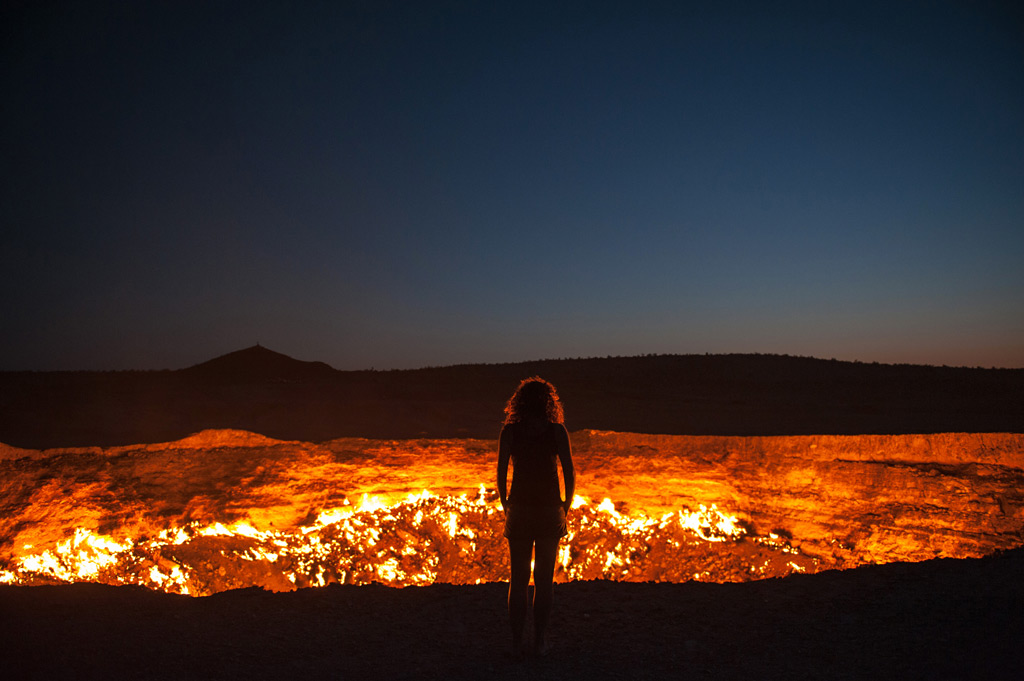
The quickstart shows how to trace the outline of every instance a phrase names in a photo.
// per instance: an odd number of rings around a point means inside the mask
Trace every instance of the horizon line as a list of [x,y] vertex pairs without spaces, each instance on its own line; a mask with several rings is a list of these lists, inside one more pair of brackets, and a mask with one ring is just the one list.
[[820,361],[877,366],[1006,371],[1021,371],[1024,367],[934,364],[907,362],[888,362],[873,360],[847,359],[772,352],[738,352],[644,353],[629,355],[614,355],[566,356],[490,362],[461,362],[405,368],[385,368],[339,369],[321,360],[303,360],[270,348],[257,342],[256,344],[217,355],[209,359],[178,368],[78,369],[0,369],[0,374],[27,373],[153,373],[183,371],[195,368],[247,350],[261,349],[303,364],[321,364],[333,371],[341,373],[380,373],[422,371],[477,366],[498,366],[580,361],[663,358],[674,357],[758,357]]

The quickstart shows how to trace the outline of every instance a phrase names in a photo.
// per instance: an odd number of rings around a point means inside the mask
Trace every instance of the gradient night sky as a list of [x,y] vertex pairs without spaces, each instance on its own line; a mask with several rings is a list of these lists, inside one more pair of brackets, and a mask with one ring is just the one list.
[[299,3],[142,3],[87,3],[70,7],[25,3],[3,17],[0,222],[3,226],[0,369],[176,369],[255,344],[345,370],[649,353],[764,352],[866,361],[1024,367],[1024,37],[1021,18],[997,3],[806,3],[720,3],[611,6],[514,3]]

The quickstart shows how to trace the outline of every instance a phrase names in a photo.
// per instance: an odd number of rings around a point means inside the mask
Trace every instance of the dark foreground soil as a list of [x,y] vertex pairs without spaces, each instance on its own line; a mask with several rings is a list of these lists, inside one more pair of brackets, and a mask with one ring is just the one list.
[[977,560],[936,560],[914,564],[895,564],[740,584],[646,584],[583,582],[557,585],[550,654],[518,663],[508,656],[503,584],[392,589],[380,586],[336,586],[285,593],[246,589],[203,598],[173,596],[137,588],[85,584],[43,587],[0,586],[0,668],[5,679],[528,679],[1024,679],[1024,548]]

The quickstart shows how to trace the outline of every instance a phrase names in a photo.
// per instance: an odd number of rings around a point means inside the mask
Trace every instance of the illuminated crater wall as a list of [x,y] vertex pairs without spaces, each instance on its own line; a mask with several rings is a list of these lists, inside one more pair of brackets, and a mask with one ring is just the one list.
[[[493,485],[496,442],[483,440],[335,440],[323,443],[283,442],[240,431],[207,431],[178,442],[123,447],[25,450],[0,445],[0,581],[28,584],[80,581],[138,584],[197,596],[252,585],[283,589],[326,584],[379,582],[396,586],[434,582],[471,583],[506,579],[508,565]],[[608,579],[642,581],[738,581],[870,563],[978,556],[1024,543],[1024,436],[1017,434],[949,434],[882,436],[694,437],[583,431],[572,434],[580,494],[569,519],[570,536],[559,556],[558,579]]]

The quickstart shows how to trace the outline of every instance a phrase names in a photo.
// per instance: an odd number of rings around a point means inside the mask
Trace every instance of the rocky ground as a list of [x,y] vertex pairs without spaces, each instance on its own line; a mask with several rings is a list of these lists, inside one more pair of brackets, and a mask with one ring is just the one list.
[[[776,558],[798,561],[800,571],[945,557],[978,557],[1024,544],[1024,435],[1004,433],[942,433],[922,435],[800,436],[750,437],[652,435],[579,430],[571,434],[577,471],[577,492],[595,503],[609,497],[623,513],[651,516],[713,504],[742,523],[750,540],[774,536],[792,545],[807,562],[787,553]],[[257,584],[277,589],[288,585],[283,576],[262,580],[254,569],[295,570],[286,560],[257,563],[251,560],[257,539],[203,537],[159,556],[139,543],[168,529],[200,524],[248,522],[261,531],[286,531],[303,541],[317,515],[369,493],[395,501],[429,488],[435,495],[477,497],[480,483],[493,488],[495,442],[482,440],[389,440],[341,439],[323,443],[282,442],[244,431],[210,430],[177,442],[108,448],[90,447],[38,451],[0,445],[0,569],[14,570],[18,559],[54,548],[82,529],[121,541],[132,539],[141,552],[124,562],[131,575],[147,574],[155,563],[168,573],[177,565],[196,578],[189,588],[193,595]],[[577,578],[674,579],[704,572],[715,582],[781,574],[763,569],[770,556],[747,554],[754,545],[714,544],[716,560],[706,550],[672,555],[675,566],[669,573],[640,566],[629,574],[586,570],[571,573]],[[461,516],[460,524],[477,537],[471,545],[452,545],[454,538],[434,532],[433,539],[466,555],[465,566],[438,578],[456,584],[501,579],[504,568],[490,557],[505,552],[497,519],[474,514]],[[625,557],[632,540],[626,542],[605,520],[574,539],[577,548],[601,557],[609,550]],[[409,555],[404,545],[382,543],[369,555],[363,546],[356,553],[367,560]],[[420,530],[374,516],[392,539]],[[321,557],[324,570],[354,570],[334,554]],[[106,583],[141,583],[118,573]],[[319,567],[308,561],[299,573],[311,577]],[[583,528],[575,525],[582,511],[569,518],[572,531],[579,534]],[[656,557],[662,546],[640,538]],[[477,571],[476,564],[490,564],[495,570]],[[446,565],[457,565],[447,553]]]
[[502,583],[467,586],[438,585],[395,589],[379,586],[337,586],[286,593],[247,589],[201,598],[168,595],[139,588],[84,584],[42,587],[0,586],[0,655],[5,679],[249,679],[570,679],[1016,679],[1021,677],[1019,643],[1024,637],[1024,548],[980,559],[941,559],[912,564],[898,563],[739,584],[576,582],[557,586],[551,652],[544,658],[515,662],[506,653],[507,636]]

